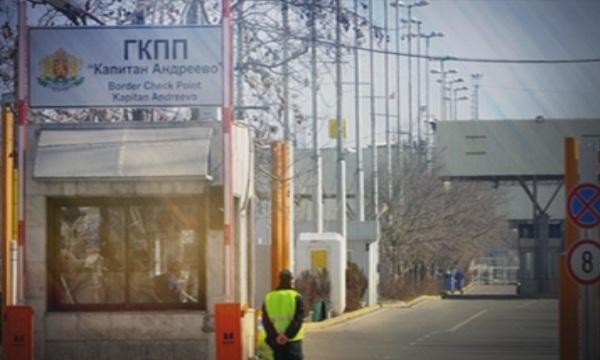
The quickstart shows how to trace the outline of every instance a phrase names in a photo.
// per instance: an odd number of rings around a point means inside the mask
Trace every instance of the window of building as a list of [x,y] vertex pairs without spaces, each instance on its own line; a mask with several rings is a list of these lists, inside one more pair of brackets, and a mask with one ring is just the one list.
[[559,239],[563,237],[562,224],[563,223],[552,223],[550,224],[549,225],[549,237],[552,238],[559,238]]
[[49,267],[49,280],[48,293],[50,309],[65,310],[97,310],[191,308],[205,308],[205,239],[206,233],[204,203],[201,197],[193,198],[163,198],[159,199],[141,198],[117,199],[68,198],[50,199],[48,207],[49,221],[48,261]]
[[521,223],[518,225],[519,237],[522,238],[533,238],[535,237],[533,224],[525,223]]

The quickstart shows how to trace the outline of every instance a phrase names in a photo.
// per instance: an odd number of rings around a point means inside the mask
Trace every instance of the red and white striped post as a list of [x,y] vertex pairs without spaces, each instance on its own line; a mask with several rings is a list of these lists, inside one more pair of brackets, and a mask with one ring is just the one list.
[[26,0],[19,0],[18,7],[19,22],[18,43],[18,86],[17,90],[18,110],[18,122],[19,126],[18,139],[18,168],[19,174],[18,197],[19,210],[18,217],[18,284],[17,289],[18,299],[18,303],[23,304],[25,293],[25,252],[26,240],[25,231],[26,227],[25,206],[26,177],[27,135],[28,111],[28,61],[29,63],[28,43],[27,4]]
[[222,109],[223,134],[224,138],[224,174],[223,178],[224,184],[224,233],[225,297],[226,302],[234,302],[235,265],[234,227],[233,216],[234,209],[233,188],[233,179],[234,167],[233,160],[234,156],[233,151],[233,49],[232,13],[231,0],[222,0],[222,23],[223,45],[224,102]]

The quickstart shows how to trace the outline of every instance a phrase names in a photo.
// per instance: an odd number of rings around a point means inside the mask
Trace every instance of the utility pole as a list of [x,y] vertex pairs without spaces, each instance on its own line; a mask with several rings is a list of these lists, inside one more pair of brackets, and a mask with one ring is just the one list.
[[293,149],[294,141],[292,134],[292,124],[290,116],[289,76],[289,40],[290,29],[289,26],[289,3],[283,0],[281,9],[282,13],[283,37],[283,57],[285,62],[282,67],[283,77],[284,118],[284,139],[287,151],[284,151],[286,158],[283,163],[287,165],[284,171],[284,175],[283,184],[286,191],[283,196],[285,197],[283,204],[284,208],[284,237],[285,250],[283,256],[288,259],[287,263],[293,270],[294,262],[294,254],[293,237],[294,231],[293,227],[294,223],[294,193],[293,184],[294,168],[293,163],[294,153]]
[[[397,155],[397,169],[396,173],[402,173],[404,166],[404,161],[402,149],[402,133],[401,110],[401,94],[400,90],[401,88],[400,83],[401,79],[400,75],[401,71],[401,57],[396,55],[396,89],[397,133],[397,147],[396,151]],[[395,49],[398,53],[401,51],[400,46],[400,3],[397,1],[391,5],[395,7],[395,30],[396,42]],[[400,180],[400,196],[402,197],[403,193],[402,188],[402,180]]]
[[340,22],[341,14],[341,0],[336,0],[336,51],[335,55],[336,59],[336,103],[337,149],[338,160],[337,173],[337,224],[337,232],[342,235],[345,242],[347,238],[346,233],[346,191],[345,187],[346,183],[346,177],[344,139],[344,131],[342,113],[342,78],[341,65],[342,58],[341,49],[341,26]]
[[441,78],[440,87],[440,117],[442,121],[446,121],[446,105],[445,107],[446,102],[445,98],[446,78],[446,74],[444,60],[443,58],[441,61],[440,59],[440,74]]
[[[242,109],[244,105],[243,67],[244,55],[244,38],[245,34],[244,13],[244,4],[245,0],[239,0],[236,6],[237,18],[238,18],[237,22],[236,57],[236,70],[237,74],[236,81],[236,105],[238,109],[235,116],[240,120],[244,118],[244,113]],[[194,10],[194,24],[197,23],[197,0],[192,0],[189,11]]]
[[[133,24],[136,25],[141,25],[145,24],[145,6],[142,0],[136,0],[136,4],[135,8]],[[138,109],[133,109],[131,113],[133,121],[144,121],[148,114],[144,109]]]
[[447,81],[448,86],[446,90],[448,94],[447,100],[449,104],[449,112],[448,116],[449,120],[454,120],[454,113],[453,106],[454,102],[453,93],[453,86],[454,82],[452,80],[448,82]]
[[412,42],[412,6],[409,5],[407,8],[408,16],[407,22],[408,26],[407,39],[408,45],[408,112],[409,122],[408,127],[409,148],[412,149],[413,143],[413,128],[412,105]]
[[384,90],[385,94],[384,98],[385,104],[385,117],[386,159],[387,190],[387,195],[388,199],[393,199],[393,187],[392,160],[391,137],[389,106],[389,48],[388,33],[389,29],[388,22],[388,0],[384,0],[384,45],[385,49],[384,60],[384,69],[385,73],[384,80]]
[[[425,87],[426,96],[425,94],[426,100],[425,98],[426,103],[425,108],[426,111],[425,116],[425,122],[427,123],[431,121],[431,111],[430,106],[431,102],[430,93],[430,57],[429,59],[430,53],[430,40],[435,37],[442,37],[445,35],[440,32],[432,32],[421,36],[426,40],[426,60],[425,64],[426,66],[425,77],[426,77],[425,81],[426,89]],[[431,136],[428,142],[431,142]],[[428,134],[432,134],[431,130]]]
[[284,61],[282,66],[283,98],[284,103],[283,110],[284,138],[285,142],[291,140],[291,128],[289,112],[289,65],[287,60],[289,56],[289,6],[287,1],[282,1],[281,4],[283,35],[282,53]]
[[371,133],[372,153],[371,151],[372,163],[373,199],[373,216],[376,217],[378,213],[378,161],[376,128],[375,99],[375,87],[374,64],[374,49],[373,47],[374,43],[373,20],[373,0],[369,0],[369,22],[370,26],[369,37],[369,41],[370,73],[370,105],[371,127]]
[[[198,0],[191,0],[189,8],[187,13],[186,20],[187,25],[194,25],[198,24]],[[236,102],[239,107],[240,101],[242,89],[241,82],[241,76],[237,76],[237,90],[236,88],[237,97]],[[200,112],[198,108],[190,108],[190,118],[193,120],[199,120]],[[238,38],[238,50],[237,48],[238,57],[236,63],[239,65],[242,52],[240,40]],[[243,31],[243,21],[238,22],[238,32],[240,35]],[[162,5],[161,8],[160,25],[162,25],[163,15]],[[241,117],[239,113],[237,116]]]
[[[357,197],[358,219],[361,222],[365,221],[364,187],[364,180],[362,135],[360,117],[360,70],[358,46],[358,33],[355,33],[354,44],[356,48],[354,55],[355,79],[355,126],[356,142],[357,164]],[[358,30],[359,25],[358,16],[358,0],[354,0],[354,4],[355,22],[354,21],[355,30]],[[313,8],[314,6],[314,0],[313,1]]]
[[[421,153],[422,140],[421,125],[422,120],[421,117],[422,112],[421,109],[421,66],[420,68],[421,60],[420,56],[421,54],[421,31],[422,21],[416,21],[417,28],[417,32],[415,35],[417,43],[417,60],[416,58],[417,80],[417,150],[420,155]],[[409,36],[413,36],[410,33]]]
[[323,232],[322,184],[322,160],[318,136],[318,128],[317,80],[317,63],[316,59],[317,55],[316,42],[316,28],[317,0],[312,0],[311,15],[311,93],[312,111],[313,155],[314,165],[316,173],[317,183],[313,190],[313,203],[314,231],[318,233]]
[[479,120],[479,95],[480,81],[484,74],[477,73],[471,75],[472,81],[472,85],[473,89],[471,103],[471,116],[473,120]]

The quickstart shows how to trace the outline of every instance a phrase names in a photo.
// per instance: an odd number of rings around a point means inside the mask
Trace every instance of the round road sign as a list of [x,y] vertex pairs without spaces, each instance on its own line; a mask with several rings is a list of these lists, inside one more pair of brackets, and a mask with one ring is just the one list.
[[579,241],[572,246],[568,254],[568,270],[572,277],[579,283],[585,285],[591,285],[599,281],[600,281],[600,245],[598,242],[587,239]]
[[588,183],[578,185],[569,193],[567,210],[571,220],[580,227],[585,228],[591,228],[600,224],[600,187],[595,184]]

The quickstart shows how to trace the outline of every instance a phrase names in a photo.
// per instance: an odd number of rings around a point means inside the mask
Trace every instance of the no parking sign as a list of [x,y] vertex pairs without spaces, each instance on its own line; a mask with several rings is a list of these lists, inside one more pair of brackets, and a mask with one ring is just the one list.
[[600,188],[597,184],[585,183],[577,186],[569,193],[568,200],[568,214],[571,220],[580,227],[585,228],[591,228],[600,224]]

